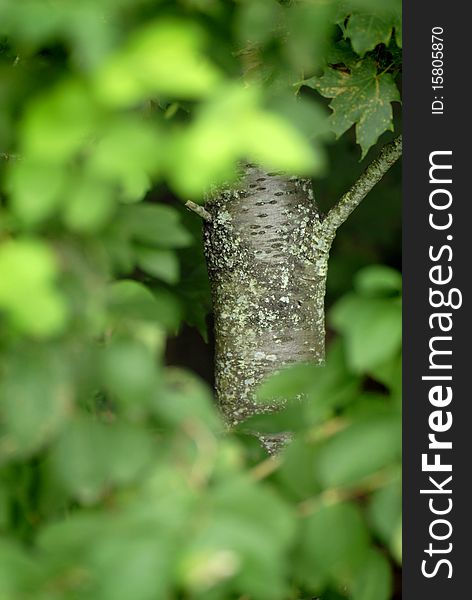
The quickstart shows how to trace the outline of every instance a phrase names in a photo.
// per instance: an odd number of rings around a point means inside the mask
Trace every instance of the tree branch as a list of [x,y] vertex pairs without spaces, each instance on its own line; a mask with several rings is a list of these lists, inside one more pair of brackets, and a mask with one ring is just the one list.
[[348,192],[344,194],[336,205],[331,208],[323,222],[322,227],[324,232],[328,238],[334,238],[337,228],[345,222],[348,217],[370,191],[382,178],[394,163],[398,160],[402,153],[402,136],[399,136],[391,142],[384,146],[378,157],[370,164],[351,188]]
[[212,222],[212,217],[210,213],[202,206],[195,203],[189,200],[185,204],[186,207],[190,210],[194,212],[203,219],[208,222]]

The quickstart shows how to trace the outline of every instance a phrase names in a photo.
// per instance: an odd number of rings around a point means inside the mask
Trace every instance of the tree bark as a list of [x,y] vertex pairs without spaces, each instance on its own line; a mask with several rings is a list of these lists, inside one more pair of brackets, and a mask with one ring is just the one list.
[[[191,203],[186,204],[204,219],[204,245],[212,291],[216,344],[215,367],[216,398],[228,425],[234,426],[255,413],[273,410],[276,406],[257,404],[255,400],[256,389],[263,379],[286,365],[299,362],[323,363],[325,351],[324,301],[329,251],[337,230],[376,184],[402,154],[402,140],[400,136],[387,144],[350,189],[331,209],[325,219],[321,217],[314,199],[310,181],[277,173],[266,173],[255,165],[247,165],[243,168],[237,184],[230,188],[220,190],[210,197],[204,209]],[[280,440],[274,440],[273,451],[280,445]]]
[[216,397],[228,425],[234,426],[256,412],[271,410],[276,407],[256,405],[255,390],[264,378],[288,364],[305,361],[320,363],[324,360],[325,329],[324,324],[324,301],[329,245],[321,234],[321,218],[313,197],[310,181],[274,173],[266,173],[254,165],[246,165],[235,188],[221,190],[207,201],[205,207],[210,216],[205,222],[205,251],[212,290],[216,345],[215,367]]

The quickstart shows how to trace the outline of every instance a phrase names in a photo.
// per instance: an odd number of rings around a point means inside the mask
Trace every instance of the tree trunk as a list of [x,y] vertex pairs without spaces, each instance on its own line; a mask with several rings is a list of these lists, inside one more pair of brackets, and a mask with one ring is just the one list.
[[254,400],[256,388],[265,377],[288,364],[306,361],[320,364],[324,359],[325,330],[324,325],[324,300],[329,246],[320,234],[321,221],[309,181],[276,173],[266,173],[254,165],[246,165],[234,188],[219,191],[205,205],[212,218],[205,225],[205,250],[212,290],[216,344],[215,369],[217,399],[228,425],[233,426],[255,413],[274,408],[257,406]]

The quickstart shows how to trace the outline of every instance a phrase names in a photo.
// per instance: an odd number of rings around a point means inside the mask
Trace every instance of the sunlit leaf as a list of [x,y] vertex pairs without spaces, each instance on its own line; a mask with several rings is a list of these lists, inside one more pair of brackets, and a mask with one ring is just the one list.
[[57,211],[63,200],[63,196],[66,189],[67,173],[59,166],[38,161],[21,160],[14,164],[9,173],[8,186],[11,197],[11,208],[21,221],[28,225],[35,225],[51,216]]
[[97,121],[98,111],[85,87],[81,82],[74,80],[67,80],[30,103],[21,125],[22,151],[28,158],[45,162],[49,161],[62,164],[71,157],[79,150],[92,134]]
[[57,262],[49,247],[42,242],[27,239],[4,242],[0,247],[0,310],[5,311],[13,324],[25,333],[42,337],[58,333],[64,326],[66,321],[67,309],[64,299],[56,287],[55,282],[57,274]]
[[97,90],[101,98],[111,105],[129,105],[156,93],[167,94],[178,97],[191,98],[205,96],[217,83],[220,77],[218,70],[205,56],[202,51],[203,45],[202,31],[194,24],[177,20],[159,20],[134,33],[126,48],[112,58],[97,75],[96,84]]

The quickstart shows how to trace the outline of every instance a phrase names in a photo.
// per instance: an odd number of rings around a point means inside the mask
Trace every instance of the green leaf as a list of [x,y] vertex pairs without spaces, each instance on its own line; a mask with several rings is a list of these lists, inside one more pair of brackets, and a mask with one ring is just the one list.
[[153,287],[153,295],[159,311],[159,322],[168,330],[176,334],[182,319],[182,308],[179,296],[174,293],[174,292],[163,287]]
[[392,591],[392,575],[389,563],[383,555],[377,550],[371,549],[364,565],[360,569],[356,576],[352,591],[352,596],[353,600],[390,600]]
[[286,586],[282,572],[283,567],[282,548],[273,536],[261,535],[262,531],[253,520],[249,520],[243,515],[223,510],[214,511],[211,519],[200,520],[201,525],[189,540],[189,544],[183,555],[179,571],[180,577],[186,588],[202,593],[205,598],[207,592],[218,583],[232,578],[232,587],[240,593],[249,593],[256,599],[270,598],[276,600],[283,600],[287,594]]
[[270,40],[276,34],[282,13],[280,5],[273,0],[252,0],[240,3],[236,24],[237,32],[240,43],[244,47],[249,43],[263,44]]
[[3,538],[0,542],[0,596],[6,600],[15,600],[21,596],[25,597],[35,593],[39,579],[41,566],[38,563],[38,557],[33,558],[27,554],[25,550],[18,544]]
[[352,47],[350,43],[343,39],[338,41],[329,48],[326,58],[327,63],[333,65],[339,64],[343,64],[347,67],[352,68],[359,60],[359,56],[353,52]]
[[132,280],[122,280],[113,283],[109,289],[109,297],[110,307],[117,320],[129,319],[136,320],[154,321],[159,319],[159,313],[158,306],[152,293],[147,287],[140,283]]
[[392,76],[387,73],[377,73],[377,67],[375,61],[369,57],[354,65],[349,73],[328,67],[321,78],[313,78],[304,83],[317,90],[325,97],[333,99],[329,106],[333,111],[331,122],[333,130],[338,137],[356,123],[356,138],[362,149],[363,158],[371,146],[375,144],[381,134],[388,130],[393,130],[391,102],[400,101],[399,91]]
[[100,97],[112,106],[126,106],[154,94],[161,94],[182,98],[196,98],[205,97],[213,89],[220,79],[220,75],[217,69],[206,57],[203,52],[203,31],[195,24],[174,19],[161,19],[135,32],[127,46],[120,52],[115,54],[101,70],[97,71],[95,84]]
[[143,344],[131,339],[115,339],[104,350],[102,367],[103,371],[103,379],[107,388],[124,407],[128,414],[136,416],[141,416],[146,407],[150,405],[152,394],[158,383],[156,360],[152,353]]
[[63,211],[65,224],[72,230],[81,233],[93,233],[99,231],[110,219],[113,213],[115,207],[114,194],[112,189],[108,184],[103,181],[87,177],[83,177],[73,183],[67,195]]
[[0,437],[0,461],[20,455],[28,455],[52,439],[64,425],[72,413],[74,394],[65,364],[47,348],[33,348],[29,350],[17,351],[10,361],[5,361],[3,375],[0,380],[0,412],[1,416]]
[[319,173],[324,166],[322,157],[319,153],[315,153],[305,138],[294,128],[275,114],[258,111],[247,115],[245,120],[241,124],[240,135],[246,138],[241,149],[241,156],[245,150],[247,155],[267,168],[303,174],[310,173]]
[[374,379],[380,382],[388,388],[389,388],[393,396],[397,396],[401,398],[402,386],[402,356],[400,354],[376,366],[370,371],[369,375]]
[[179,280],[180,268],[178,259],[174,251],[168,250],[158,250],[154,248],[142,247],[137,247],[135,251],[138,266],[147,273],[161,279],[167,283],[174,284]]
[[331,438],[320,448],[317,459],[316,468],[320,481],[325,488],[336,487],[355,484],[364,478],[382,469],[399,461],[401,454],[401,420],[398,416],[380,417],[363,418],[365,419],[354,423]]
[[[284,93],[280,92],[275,97],[270,99],[269,108],[296,128],[302,135],[307,137],[311,142],[331,138],[331,133],[329,123],[329,111],[323,106],[316,103],[299,93],[295,95],[291,92]],[[317,143],[314,147],[317,154],[319,154],[319,161],[324,163],[324,149]],[[295,84],[295,88],[303,85],[303,81]]]
[[392,397],[384,393],[367,391],[361,391],[358,395],[353,403],[348,406],[344,412],[344,416],[348,419],[356,420],[378,416],[391,416],[394,414],[401,414],[394,402],[392,402]]
[[7,241],[0,245],[0,310],[5,311],[13,324],[24,333],[40,337],[46,337],[60,332],[65,325],[67,313],[67,307],[62,296],[55,287],[56,271],[56,260],[49,247],[42,242],[29,239]]
[[179,213],[172,207],[154,204],[138,204],[140,205],[122,206],[117,217],[132,239],[143,244],[153,245],[164,248],[178,248],[188,245],[192,240],[190,235],[180,222]]
[[272,402],[277,399],[281,400],[294,399],[312,386],[320,372],[320,368],[311,364],[299,364],[286,367],[271,376],[264,381],[259,388],[257,394],[257,399],[261,402]]
[[397,45],[401,50],[402,46],[402,16],[400,11],[399,14],[398,12],[394,21],[394,27],[395,41]]
[[211,430],[217,430],[221,428],[221,424],[214,406],[209,389],[196,376],[189,372],[175,367],[167,367],[163,373],[163,384],[154,395],[153,406],[155,415],[164,423],[172,427],[177,427],[183,424],[198,420],[205,424]]
[[157,530],[141,531],[137,528],[103,538],[95,545],[92,560],[98,581],[97,588],[97,599],[106,600],[152,600],[158,597],[163,597],[167,596],[172,573],[172,561],[175,560],[171,540]]
[[391,36],[394,23],[392,15],[388,13],[377,12],[363,13],[355,12],[350,17],[346,29],[345,36],[351,40],[352,46],[356,53],[363,57],[366,52],[374,49],[377,45],[382,43],[388,46]]
[[121,423],[106,425],[92,419],[76,418],[63,433],[53,449],[52,466],[58,478],[69,492],[80,501],[88,504],[97,501],[111,486],[128,484],[137,478],[149,465],[153,455],[153,444],[148,434],[140,430]]
[[245,432],[255,432],[269,434],[276,434],[281,432],[298,431],[305,429],[308,425],[306,417],[305,403],[299,400],[292,400],[283,405],[283,407],[269,412],[254,414],[238,424],[238,430]]
[[269,489],[251,484],[242,476],[218,487],[212,495],[215,506],[215,524],[220,530],[214,534],[216,539],[225,540],[223,547],[228,547],[234,551],[240,562],[240,568],[235,578],[235,583],[240,592],[247,591],[255,598],[276,598],[280,600],[286,597],[287,593],[283,575],[283,552],[289,548],[295,532],[295,524],[292,512],[287,504]]
[[11,199],[11,207],[14,214],[26,225],[36,225],[50,217],[57,211],[62,202],[66,181],[66,173],[63,167],[39,161],[33,161],[24,159],[14,163],[8,174],[7,184]]
[[72,560],[86,568],[87,576],[85,582],[79,575],[76,586],[80,589],[86,585],[87,593],[104,600],[127,600],[132,597],[141,600],[153,600],[157,595],[166,597],[173,563],[175,559],[175,542],[163,526],[151,518],[143,518],[135,504],[132,511],[83,512],[72,515],[67,519],[53,523],[42,529],[38,542],[41,552],[67,573]]
[[381,265],[371,265],[359,271],[355,278],[355,286],[358,292],[363,295],[380,296],[402,291],[402,278],[399,272],[389,267]]
[[318,367],[316,376],[307,392],[307,396],[309,400],[308,413],[315,423],[325,416],[327,410],[341,408],[350,403],[358,397],[360,385],[360,381],[359,376],[350,372],[346,363],[345,349],[340,340],[335,340],[330,345],[327,352],[326,362],[324,366]]
[[402,564],[402,552],[403,548],[402,539],[402,522],[400,519],[396,527],[390,547],[391,552],[397,563],[400,565]]
[[284,17],[287,30],[287,34],[284,40],[283,48],[291,63],[291,70],[296,73],[304,72],[314,72],[322,63],[327,50],[330,46],[334,32],[335,2],[291,2],[286,8]]
[[299,435],[284,449],[281,455],[282,463],[280,467],[275,474],[277,481],[281,483],[283,487],[287,489],[291,496],[299,500],[306,499],[316,495],[322,490],[315,472],[316,457],[318,448],[302,439]]
[[120,199],[123,204],[133,204],[142,200],[146,194],[151,189],[152,185],[150,177],[143,170],[136,170],[131,172],[127,171],[122,173],[120,179]]
[[0,6],[0,20],[5,23],[8,35],[13,37],[29,48],[32,53],[36,52],[57,40],[61,40],[71,53],[71,61],[74,66],[80,66],[81,71],[96,66],[111,49],[116,40],[116,27],[120,12],[130,3],[125,0],[113,6],[108,0],[98,3],[76,3],[66,2],[54,7],[53,11],[40,0],[26,0],[20,5],[10,2],[2,2]]
[[130,279],[125,279],[111,284],[109,291],[109,298],[111,319],[115,324],[123,325],[127,322],[141,321],[154,323],[158,323],[168,329],[174,329],[178,326],[181,316],[181,308],[178,298],[168,290],[161,288],[157,288],[152,291],[144,285]]
[[333,308],[330,313],[330,319],[335,328],[345,335],[348,365],[356,372],[367,372],[396,355],[401,348],[402,330],[401,325],[402,319],[401,306],[397,299],[393,298],[378,299],[364,298],[349,294],[340,300]]
[[212,498],[215,511],[221,514],[226,514],[230,517],[236,517],[245,521],[255,529],[259,530],[261,537],[272,539],[274,543],[281,547],[288,547],[294,538],[295,530],[295,520],[290,506],[276,493],[271,488],[260,485],[256,485],[245,477],[239,476],[223,482],[213,491]]
[[132,280],[122,280],[111,284],[109,291],[109,298],[112,320],[119,324],[136,321],[142,321],[161,324],[165,327],[171,329],[177,326],[181,317],[181,312],[178,298],[169,291],[164,289],[156,289],[152,291],[144,285]]
[[90,511],[81,511],[64,520],[59,520],[49,523],[41,529],[37,542],[40,550],[46,554],[54,555],[57,557],[64,557],[64,555],[77,556],[93,540],[110,534],[110,518],[109,514],[102,514]]
[[114,184],[121,193],[123,203],[131,203],[142,199],[146,192],[151,186],[151,177],[157,174],[162,158],[162,151],[163,143],[161,131],[155,126],[154,122],[146,122],[139,118],[127,116],[115,119],[106,125],[103,132],[99,132],[97,141],[94,145],[87,159],[87,168],[94,176]]
[[306,569],[316,572],[319,577],[326,577],[335,582],[344,584],[347,578],[354,576],[367,556],[369,540],[368,532],[358,507],[350,503],[339,503],[335,504],[322,506],[306,519],[301,532],[301,560]]
[[370,499],[368,507],[368,516],[375,532],[386,546],[391,546],[394,542],[397,526],[401,523],[402,507],[402,500],[401,479],[398,478],[389,484],[374,492]]
[[122,116],[111,121],[99,135],[88,161],[89,166],[101,174],[120,179],[125,174],[137,171],[152,172],[156,169],[162,154],[162,134],[153,121],[147,122],[139,118],[128,116],[126,118]]
[[50,161],[59,164],[63,164],[77,153],[92,133],[96,124],[97,116],[97,109],[89,93],[82,82],[64,79],[57,87],[53,87],[50,91],[30,102],[21,126],[21,137],[22,141],[21,152],[29,159],[40,160],[46,163]]

